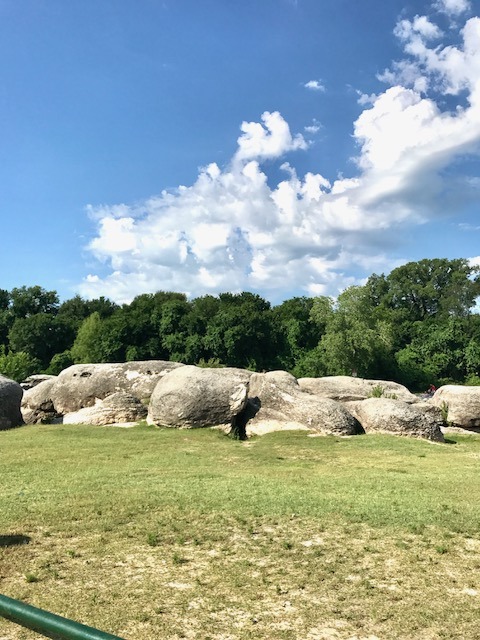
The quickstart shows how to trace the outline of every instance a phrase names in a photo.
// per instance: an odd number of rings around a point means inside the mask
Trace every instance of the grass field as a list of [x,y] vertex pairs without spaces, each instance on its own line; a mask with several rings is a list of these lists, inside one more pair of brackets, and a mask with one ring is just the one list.
[[[275,433],[245,442],[234,441],[213,430],[178,431],[140,426],[129,429],[81,426],[31,426],[0,433],[0,592],[131,640],[191,639],[206,640],[280,639],[317,640],[478,639],[480,632],[480,436],[449,434],[447,445],[387,436],[309,437],[303,432]],[[0,640],[34,639],[40,636],[0,620]],[[29,544],[10,544],[15,536],[28,536]]]

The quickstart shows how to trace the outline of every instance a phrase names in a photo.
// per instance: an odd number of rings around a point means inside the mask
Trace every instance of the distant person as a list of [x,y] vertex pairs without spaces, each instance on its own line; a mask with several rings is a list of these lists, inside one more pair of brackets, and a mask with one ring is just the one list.
[[427,396],[432,398],[436,391],[437,390],[435,385],[431,384],[430,384],[426,393]]

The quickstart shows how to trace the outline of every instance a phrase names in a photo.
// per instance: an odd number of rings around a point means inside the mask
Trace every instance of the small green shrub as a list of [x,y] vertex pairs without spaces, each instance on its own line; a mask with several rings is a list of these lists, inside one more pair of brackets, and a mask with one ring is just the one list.
[[0,374],[18,382],[21,382],[34,373],[39,371],[40,367],[40,363],[37,359],[22,351],[18,352],[14,352],[10,351],[7,353],[4,345],[0,345]]
[[157,534],[153,532],[149,532],[147,535],[147,544],[150,546],[154,547],[158,545],[159,543],[159,538]]
[[45,372],[50,375],[59,375],[60,372],[74,364],[73,359],[69,350],[59,353],[55,354],[52,358],[48,367]]
[[373,387],[368,395],[369,398],[380,398],[395,399],[393,400],[398,399],[398,396],[394,393],[386,393],[386,391],[384,387],[380,385],[377,385]]
[[207,362],[204,358],[201,358],[199,362],[197,364],[198,367],[205,368],[224,368],[226,365],[220,362],[219,358],[209,358]]
[[368,397],[375,398],[380,398],[384,396],[384,389],[381,385],[377,385],[373,387],[368,395]]
[[185,564],[189,562],[188,559],[175,552],[172,559],[174,564],[179,565]]
[[441,412],[443,421],[445,425],[448,425],[449,424],[448,417],[448,404],[444,401],[443,401],[440,407]]

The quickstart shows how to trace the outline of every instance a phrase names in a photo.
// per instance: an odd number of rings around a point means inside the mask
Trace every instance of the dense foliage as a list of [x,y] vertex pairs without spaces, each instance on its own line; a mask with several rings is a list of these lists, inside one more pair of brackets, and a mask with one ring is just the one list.
[[11,291],[0,289],[0,373],[19,380],[34,372],[44,371],[55,374],[73,363],[104,362],[157,359],[180,361],[189,364],[238,366],[255,370],[285,369],[297,376],[350,375],[354,372],[363,377],[393,379],[413,389],[450,382],[475,384],[480,382],[480,316],[474,312],[476,299],[480,296],[480,269],[469,265],[465,259],[432,259],[409,263],[394,270],[388,276],[373,274],[363,286],[352,286],[341,293],[336,301],[327,297],[294,297],[275,307],[254,293],[206,295],[189,301],[184,294],[161,291],[137,296],[130,304],[118,305],[105,298],[87,301],[78,296],[61,303],[55,291],[47,291],[38,286],[15,288]]

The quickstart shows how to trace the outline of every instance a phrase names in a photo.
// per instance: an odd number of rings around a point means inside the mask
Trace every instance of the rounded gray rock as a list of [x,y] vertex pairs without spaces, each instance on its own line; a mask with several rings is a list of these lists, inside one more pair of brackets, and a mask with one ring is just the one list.
[[384,398],[370,398],[365,400],[349,402],[345,405],[348,409],[359,421],[366,433],[374,432],[423,438],[443,443],[444,439],[441,428],[443,424],[441,411],[429,403],[421,402],[414,404],[409,404],[402,401]]
[[235,417],[244,410],[247,400],[247,391],[251,372],[235,368],[203,368],[189,365],[175,370],[158,382],[151,397],[146,423],[161,426],[182,428],[224,426],[231,425]]
[[0,374],[0,430],[7,429],[24,424],[20,408],[23,392],[22,387],[16,382]]
[[323,434],[352,435],[363,432],[356,420],[343,405],[329,398],[316,397],[302,390],[294,376],[284,371],[275,371],[266,373],[256,373],[251,376],[249,391],[249,400],[252,416],[246,425],[246,435],[260,435],[271,431],[295,429],[307,430]]
[[447,413],[447,421],[449,425],[469,430],[480,431],[480,386],[468,386],[446,385],[439,388],[429,402]]
[[404,386],[398,383],[392,381],[374,380],[350,376],[328,376],[317,378],[300,378],[298,381],[299,385],[302,390],[317,396],[330,398],[342,402],[367,399],[376,391],[381,391],[383,398],[396,399],[411,403],[418,402],[418,397],[413,394]]
[[54,407],[52,399],[52,390],[56,377],[53,376],[36,385],[24,392],[21,404],[21,410],[24,422],[27,424],[46,423],[53,421],[58,415]]

